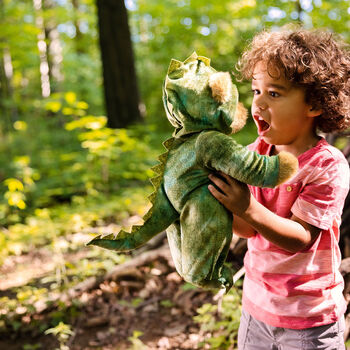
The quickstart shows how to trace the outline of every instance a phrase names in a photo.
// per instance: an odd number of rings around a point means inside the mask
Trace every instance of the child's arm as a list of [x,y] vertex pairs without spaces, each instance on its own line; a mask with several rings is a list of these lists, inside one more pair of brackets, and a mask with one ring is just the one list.
[[251,226],[245,221],[238,216],[234,214],[232,230],[234,232],[233,233],[242,238],[248,238],[253,237],[256,233],[256,232],[252,226]]
[[[224,193],[220,193],[214,186],[210,185],[209,188],[212,194],[229,210],[248,224],[252,229],[251,233],[255,230],[261,234],[266,239],[283,249],[293,253],[302,250],[311,244],[318,236],[320,229],[314,226],[309,224],[293,215],[290,219],[283,218],[273,213],[257,201],[251,194],[247,185],[243,184],[224,174],[220,174],[226,179],[227,183],[214,176],[209,177],[220,189]],[[244,230],[242,236],[247,235],[249,229],[240,222]]]

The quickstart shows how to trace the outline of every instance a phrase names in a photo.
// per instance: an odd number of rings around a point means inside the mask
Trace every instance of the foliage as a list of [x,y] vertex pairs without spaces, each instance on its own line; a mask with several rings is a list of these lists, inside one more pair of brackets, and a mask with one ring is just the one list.
[[[1,223],[0,234],[0,264],[13,257],[41,251],[53,257],[52,264],[43,277],[29,280],[25,287],[13,287],[9,295],[0,297],[0,332],[16,332],[28,330],[55,328],[61,322],[68,324],[77,312],[77,306],[72,304],[58,304],[58,309],[50,314],[48,324],[33,317],[43,306],[54,302],[57,294],[63,293],[88,277],[103,273],[126,260],[125,256],[96,248],[84,248],[84,243],[91,239],[90,232],[104,233],[103,228],[116,221],[127,226],[129,216],[141,216],[146,212],[148,203],[146,197],[152,190],[148,179],[153,173],[148,169],[157,162],[156,155],[160,153],[162,148],[158,139],[158,147],[151,146],[160,135],[155,135],[151,126],[138,127],[131,130],[113,130],[106,127],[106,117],[87,115],[85,102],[78,101],[74,93],[70,92],[62,95],[58,94],[48,102],[39,105],[35,119],[29,117],[17,122],[13,130],[3,135],[1,147],[5,156],[0,158],[0,167],[4,170],[0,192]],[[66,258],[79,252],[80,259],[73,261]],[[49,119],[44,115],[47,109],[53,113]],[[61,349],[66,345],[61,338]]]
[[[345,0],[284,1],[226,0],[218,2],[214,0],[203,1],[197,0],[184,0],[180,1],[166,0],[161,2],[154,0],[125,1],[130,11],[130,22],[136,55],[136,63],[142,96],[150,119],[159,118],[162,109],[161,102],[161,86],[170,58],[175,58],[181,61],[195,51],[199,54],[212,58],[212,65],[217,69],[231,71],[235,71],[235,65],[247,43],[257,31],[267,28],[276,29],[281,26],[292,22],[299,23],[306,27],[325,28],[340,34],[350,43],[349,26],[349,2]],[[251,102],[250,87],[246,82],[238,85],[241,96],[241,100],[248,108]]]
[[203,347],[206,345],[211,349],[234,349],[234,346],[237,342],[238,327],[240,322],[241,308],[240,304],[241,298],[241,290],[237,288],[232,288],[229,293],[223,296],[220,311],[218,309],[218,305],[206,303],[197,310],[198,315],[193,317],[195,321],[200,324],[200,329],[203,334],[207,335],[206,339],[199,345]]
[[[0,203],[0,223],[5,224],[16,223],[33,213],[33,209],[40,208],[48,208],[59,202],[79,201],[86,196],[97,197],[113,193],[124,187],[139,183],[144,183],[153,174],[149,169],[156,161],[157,150],[151,149],[149,143],[152,136],[147,136],[152,127],[140,127],[134,130],[110,129],[106,127],[106,118],[102,116],[98,117],[87,115],[85,108],[86,102],[74,100],[75,93],[65,93],[66,103],[61,105],[59,94],[57,100],[48,102],[45,106],[52,112],[54,108],[58,115],[50,118],[40,115],[40,110],[34,121],[32,117],[27,120],[16,121],[14,130],[6,134],[3,139],[0,161],[3,170],[2,177],[3,186],[0,191],[5,197]],[[70,114],[61,119],[60,112]]]
[[[153,191],[147,179],[152,175],[149,168],[157,162],[156,156],[162,152],[161,140],[165,140],[170,135],[157,133],[152,125],[139,126],[129,130],[106,128],[106,117],[87,114],[87,103],[78,100],[73,92],[52,95],[51,99],[38,104],[36,119],[26,117],[17,121],[13,129],[5,134],[1,146],[4,152],[10,159],[0,156],[0,165],[6,175],[2,180],[0,203],[2,211],[0,234],[0,259],[3,264],[12,257],[43,251],[54,257],[53,264],[43,277],[28,280],[25,286],[11,288],[11,294],[0,298],[0,332],[19,332],[39,330],[40,332],[57,327],[61,321],[68,326],[80,309],[77,303],[58,303],[58,309],[50,313],[47,321],[38,319],[34,316],[47,304],[51,304],[56,300],[52,296],[65,292],[87,278],[110,270],[114,266],[125,261],[126,257],[110,251],[83,247],[84,242],[90,239],[89,232],[103,233],[103,227],[116,222],[127,226],[129,216],[143,216],[148,204],[145,196]],[[13,200],[9,194],[22,193],[23,206]],[[67,256],[81,251],[82,256],[76,261],[67,260]],[[239,141],[247,140],[246,133],[236,135]],[[161,305],[171,307],[171,302],[165,299]],[[52,114],[49,118],[44,115],[48,110]],[[140,302],[135,299],[132,304]],[[135,338],[135,345],[139,340]]]
[[[0,5],[0,205],[0,265],[31,254],[47,254],[53,257],[53,264],[41,274],[34,275],[22,286],[9,288],[0,298],[0,331],[15,336],[21,332],[56,333],[64,347],[71,330],[70,325],[79,312],[79,303],[75,300],[68,304],[61,303],[43,319],[37,317],[37,313],[44,305],[53,303],[53,296],[63,293],[88,277],[108,271],[116,264],[124,262],[128,257],[104,250],[82,247],[91,238],[90,232],[103,233],[110,224],[121,223],[127,226],[129,216],[142,216],[147,206],[146,195],[153,191],[147,179],[152,175],[149,168],[156,163],[156,156],[162,152],[161,141],[169,137],[170,127],[164,116],[161,98],[161,86],[170,58],[184,59],[195,50],[199,54],[211,57],[216,69],[232,71],[247,42],[258,31],[264,28],[276,29],[289,22],[301,22],[304,27],[327,28],[341,35],[350,43],[349,22],[350,3],[346,0],[265,1],[245,0],[202,1],[198,0],[147,0],[125,0],[128,9],[142,101],[147,112],[144,124],[125,130],[113,130],[106,127],[106,119],[103,115],[102,80],[95,0],[59,0],[43,1],[44,7],[39,11],[35,10],[32,0],[1,0]],[[204,333],[213,334],[212,338],[204,342],[211,348],[229,349],[235,342],[240,310],[240,291],[235,289],[223,298],[221,311],[214,305],[203,305],[196,319]],[[60,54],[56,56],[62,79],[51,76],[51,95],[42,99],[40,57],[38,47],[39,26],[36,19],[41,16],[47,33],[57,28]],[[243,145],[255,139],[255,127],[249,122],[243,131],[234,136]],[[249,108],[251,98],[249,85],[244,82],[238,84],[242,102]],[[144,346],[136,332],[130,340],[135,348]],[[40,344],[25,344],[26,349],[40,348]],[[52,39],[47,36],[41,45],[50,45]],[[165,300],[160,303],[169,308],[172,302]],[[55,55],[49,53],[49,64],[53,62]],[[79,252],[79,260],[68,259]]]
[[[161,86],[170,58],[174,57],[181,60],[190,55],[195,50],[200,54],[213,58],[213,66],[221,70],[232,71],[241,53],[254,33],[265,28],[275,29],[290,22],[299,23],[306,27],[327,28],[341,35],[349,42],[349,2],[345,0],[298,0],[288,1],[224,0],[220,2],[209,0],[204,3],[199,0],[165,0],[161,2],[154,0],[124,0],[129,12],[129,24],[131,29],[142,101],[147,113],[147,120],[151,120],[164,130],[169,126],[164,119],[161,98]],[[49,52],[49,63],[58,60],[61,79],[50,76],[52,92],[65,91],[74,91],[80,100],[88,101],[92,114],[103,114],[103,99],[101,66],[95,0],[58,0],[44,1],[40,14],[34,9],[32,0],[2,0],[0,33],[0,58],[8,61],[9,82],[11,86],[8,95],[2,97],[0,105],[9,126],[23,113],[32,113],[32,101],[41,97],[41,79],[39,66],[38,37],[40,30],[35,19],[41,14],[46,31],[56,29],[58,37],[58,58]],[[244,83],[239,85],[242,101],[249,107],[251,98],[249,85]],[[49,46],[51,42],[48,36],[45,43]]]
[[149,348],[138,338],[143,335],[143,333],[139,331],[135,330],[133,332],[133,336],[128,338],[132,345],[129,349],[130,350],[145,350]]
[[[4,48],[8,54],[9,62],[13,71],[10,83],[12,92],[5,98],[5,108],[7,119],[13,121],[19,114],[30,111],[33,100],[41,97],[41,79],[39,67],[38,36],[40,32],[36,19],[41,16],[46,30],[56,29],[60,41],[55,43],[61,79],[57,80],[51,75],[51,85],[52,91],[75,91],[80,98],[89,101],[93,113],[101,113],[102,95],[102,80],[98,46],[97,21],[95,2],[91,0],[77,0],[78,7],[73,7],[73,3],[69,0],[55,1],[42,1],[43,7],[40,13],[34,9],[32,0],[21,1],[17,0],[2,0],[0,12],[1,23],[0,28],[0,59]],[[48,60],[54,61],[56,59],[53,54]],[[50,45],[50,40],[46,37],[46,44]],[[13,113],[14,106],[18,113]]]
[[74,333],[69,325],[62,323],[64,322],[59,322],[59,324],[55,327],[49,329],[45,331],[45,334],[51,334],[55,335],[58,339],[60,344],[60,348],[56,350],[69,350],[69,348],[66,344],[70,336],[72,336]]

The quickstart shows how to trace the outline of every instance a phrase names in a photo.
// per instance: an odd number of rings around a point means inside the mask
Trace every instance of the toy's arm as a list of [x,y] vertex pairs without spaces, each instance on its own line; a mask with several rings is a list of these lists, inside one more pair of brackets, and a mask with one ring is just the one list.
[[272,188],[284,182],[296,173],[298,166],[298,161],[294,156],[286,152],[282,152],[276,156],[265,156],[249,150],[236,142],[230,137],[222,133],[215,131],[210,131],[206,132],[202,132],[198,137],[196,144],[196,151],[197,161],[201,164],[210,169],[221,171],[242,182],[255,186]]
[[179,215],[169,201],[164,191],[163,186],[160,186],[157,192],[154,204],[153,203],[152,211],[148,216],[143,225],[139,226],[133,226],[131,233],[120,231],[116,237],[112,234],[104,237],[100,236],[95,237],[94,239],[87,243],[87,245],[94,245],[108,249],[118,251],[122,251],[124,252],[132,250],[144,244],[154,236],[167,228],[177,219]]

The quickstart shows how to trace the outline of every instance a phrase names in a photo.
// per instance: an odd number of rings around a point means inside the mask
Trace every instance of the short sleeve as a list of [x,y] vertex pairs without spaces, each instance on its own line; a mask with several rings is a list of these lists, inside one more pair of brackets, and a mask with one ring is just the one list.
[[291,208],[292,213],[299,218],[312,225],[324,230],[329,229],[332,225],[335,217],[341,217],[345,199],[349,190],[349,165],[342,153],[339,151],[335,153],[328,153],[328,157],[324,157],[319,163],[309,165],[310,176],[308,178],[308,182],[303,187],[298,197]]

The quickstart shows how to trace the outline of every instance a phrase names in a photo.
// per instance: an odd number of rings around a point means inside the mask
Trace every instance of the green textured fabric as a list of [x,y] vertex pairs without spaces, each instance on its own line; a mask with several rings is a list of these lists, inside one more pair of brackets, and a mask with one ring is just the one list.
[[163,92],[163,101],[168,119],[175,128],[173,136],[178,137],[192,133],[206,130],[215,129],[228,134],[232,133],[231,125],[233,121],[238,101],[238,93],[235,85],[231,84],[232,93],[232,97],[226,104],[220,104],[213,99],[208,83],[211,75],[218,72],[210,66],[210,59],[201,56],[197,56],[194,52],[184,63],[174,60],[171,61],[164,83]]
[[152,169],[159,175],[151,180],[155,188],[155,192],[150,197],[153,206],[145,216],[143,225],[133,227],[131,233],[122,231],[117,235],[99,236],[87,243],[118,251],[128,251],[136,248],[147,242],[150,238],[166,229],[171,253],[178,273],[188,282],[204,288],[224,288],[229,289],[232,285],[232,271],[224,264],[232,237],[232,214],[212,196],[208,189],[210,173],[220,170],[243,182],[255,186],[272,187],[276,186],[279,173],[279,157],[262,156],[238,144],[229,135],[232,131],[231,126],[235,119],[238,100],[238,91],[231,81],[231,98],[225,103],[218,102],[213,98],[209,83],[210,76],[217,72],[210,65],[210,59],[194,54],[183,62],[172,59],[163,86],[163,102],[168,119],[175,128],[172,138],[163,143],[167,151],[159,157],[160,163]]

